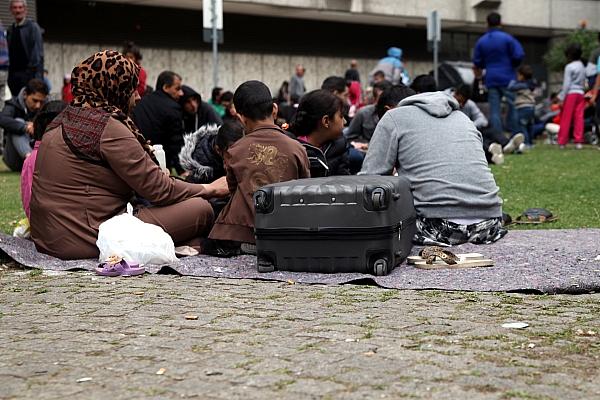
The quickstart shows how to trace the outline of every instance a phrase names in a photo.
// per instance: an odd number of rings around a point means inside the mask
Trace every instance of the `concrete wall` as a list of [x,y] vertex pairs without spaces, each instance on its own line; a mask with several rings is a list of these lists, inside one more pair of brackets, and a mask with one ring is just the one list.
[[[328,75],[343,75],[350,62],[349,58],[300,55],[261,54],[237,52],[220,53],[219,64],[219,86],[232,91],[245,80],[256,79],[265,82],[275,95],[283,80],[289,80],[296,64],[301,63],[306,69],[305,82],[308,90],[316,89]],[[161,48],[142,48],[143,65],[148,74],[148,84],[154,87],[158,75],[161,71],[169,69],[181,74],[185,84],[192,86],[202,94],[205,99],[209,98],[212,85],[212,52],[196,50],[180,50]],[[69,73],[76,64],[101,49],[120,49],[120,45],[100,44],[78,44],[47,42],[45,46],[45,61],[54,92],[59,92],[64,74]],[[425,62],[409,62],[405,64],[411,76],[429,72],[432,64]],[[377,59],[358,59],[361,78],[365,83],[369,72],[376,65]]]
[[[323,15],[327,12],[331,12],[330,18],[339,19],[339,13],[348,13],[345,17],[349,22],[375,16],[383,16],[410,19],[420,19],[419,24],[424,24],[424,17],[433,10],[438,10],[444,20],[465,23],[485,23],[485,16],[493,9],[485,7],[476,7],[483,2],[476,0],[323,0],[224,0],[225,8],[231,10],[236,4],[245,6],[247,11],[251,11],[250,6],[261,7],[272,7],[275,16],[287,13],[291,8],[311,10],[315,11],[314,18],[321,18],[317,13]],[[505,25],[549,29],[572,29],[578,26],[581,20],[587,20],[589,29],[600,29],[600,2],[595,0],[501,0],[497,11],[502,14]],[[385,24],[394,22],[381,20]],[[361,12],[351,12],[358,9]],[[404,22],[398,19],[398,23]]]

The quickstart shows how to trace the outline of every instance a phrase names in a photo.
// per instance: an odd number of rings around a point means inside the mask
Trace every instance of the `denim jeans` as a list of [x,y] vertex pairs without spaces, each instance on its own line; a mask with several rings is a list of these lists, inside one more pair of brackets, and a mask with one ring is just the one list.
[[535,116],[535,111],[534,107],[523,107],[517,109],[519,129],[525,136],[525,143],[528,145],[532,145],[534,136],[533,131],[533,127]]
[[514,92],[509,91],[506,87],[492,87],[488,89],[488,99],[490,110],[490,115],[489,120],[490,126],[497,130],[503,131],[504,128],[501,117],[501,102],[503,97],[505,98],[508,108],[506,119],[506,129],[514,135],[514,134],[518,133],[518,120],[516,110],[514,106],[514,102],[515,96]]
[[350,171],[351,174],[356,174],[360,171],[366,154],[363,152],[358,150],[351,146],[348,151],[348,156]]

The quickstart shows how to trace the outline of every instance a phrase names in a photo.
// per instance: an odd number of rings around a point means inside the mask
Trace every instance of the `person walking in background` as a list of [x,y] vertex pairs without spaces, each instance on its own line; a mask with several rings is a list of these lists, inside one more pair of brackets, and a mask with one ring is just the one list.
[[[8,76],[9,62],[9,56],[8,45],[6,37],[6,32],[4,26],[0,20],[0,108],[4,109],[4,101]],[[3,129],[0,128],[0,154],[4,153],[3,152],[4,146],[4,138]]]
[[33,78],[44,80],[44,56],[43,43],[41,29],[37,23],[27,18],[27,4],[26,0],[10,0],[10,10],[14,18],[15,22],[8,28],[7,35],[10,63],[8,77],[8,84],[13,96],[17,96],[22,88]]
[[129,59],[137,64],[140,68],[139,81],[137,89],[138,94],[142,97],[146,94],[147,78],[147,73],[143,67],[141,66],[141,62],[143,58],[141,52],[137,46],[132,42],[126,42],[122,54]]
[[490,126],[499,131],[503,130],[501,115],[501,99],[505,97],[508,107],[506,126],[512,134],[518,133],[518,121],[514,103],[515,94],[507,89],[510,81],[516,79],[515,68],[521,63],[525,54],[519,41],[509,34],[501,30],[501,15],[493,11],[487,17],[488,31],[476,42],[473,59],[474,69],[476,77],[481,77],[483,68],[487,71],[484,78],[488,92],[488,98],[490,109]]
[[402,49],[395,47],[390,47],[387,52],[387,57],[382,58],[371,72],[370,75],[370,81],[371,85],[377,82],[375,79],[375,74],[380,71],[384,73],[385,80],[389,81],[393,84],[403,83],[405,85],[409,83],[410,79],[403,66],[402,57],[403,52]]
[[350,64],[350,68],[346,70],[345,75],[345,79],[348,81],[352,82],[357,81],[355,82],[360,82],[360,75],[358,69],[357,70],[358,65],[357,60],[353,59]]
[[295,74],[290,78],[289,89],[289,93],[290,99],[289,104],[292,105],[297,104],[302,96],[306,91],[304,80],[305,69],[302,65],[298,64],[295,69]]
[[563,107],[560,120],[560,128],[558,134],[558,143],[560,147],[564,149],[569,140],[571,128],[573,128],[573,134],[577,149],[581,149],[584,141],[584,114],[585,102],[584,95],[586,79],[586,71],[585,66],[582,61],[582,50],[580,44],[574,43],[569,45],[565,51],[565,55],[568,63],[565,68],[562,88],[558,98],[563,102]]

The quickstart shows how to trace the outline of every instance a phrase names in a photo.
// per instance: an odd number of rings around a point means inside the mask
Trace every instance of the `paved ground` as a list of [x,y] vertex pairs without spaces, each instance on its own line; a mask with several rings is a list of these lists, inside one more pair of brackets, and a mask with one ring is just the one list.
[[[600,399],[600,295],[558,296],[384,290],[377,287],[355,286],[315,286],[244,280],[199,279],[161,275],[132,278],[100,278],[84,272],[52,274],[2,267],[0,271],[0,399],[164,399],[187,398],[210,399],[356,399],[360,398],[469,399]],[[530,327],[520,330],[502,328],[504,322],[525,321]]]

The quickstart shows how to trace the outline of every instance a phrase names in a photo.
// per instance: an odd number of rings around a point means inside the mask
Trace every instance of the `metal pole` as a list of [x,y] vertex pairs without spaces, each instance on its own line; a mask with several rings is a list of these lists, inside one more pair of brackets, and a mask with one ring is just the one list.
[[438,42],[437,38],[435,38],[433,44],[433,52],[434,57],[433,61],[434,79],[436,83],[436,87],[439,83],[438,78]]
[[213,87],[218,87],[218,48],[217,23],[217,19],[216,0],[211,0],[212,6],[212,41],[213,63]]
[[434,28],[433,31],[433,63],[434,79],[436,83],[436,87],[439,83],[438,78],[438,47],[439,39],[437,34],[439,27],[437,26],[438,22],[437,15],[437,11],[434,11],[433,14],[432,23]]

